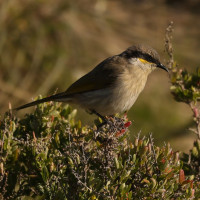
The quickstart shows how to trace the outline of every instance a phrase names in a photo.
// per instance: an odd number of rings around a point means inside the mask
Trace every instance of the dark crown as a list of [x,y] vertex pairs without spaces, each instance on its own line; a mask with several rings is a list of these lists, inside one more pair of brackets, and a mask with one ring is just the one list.
[[157,52],[157,51],[150,47],[145,45],[136,45],[129,47],[127,50],[122,53],[122,55],[129,59],[132,58],[141,58],[149,62],[151,62],[156,64],[160,64],[160,58]]

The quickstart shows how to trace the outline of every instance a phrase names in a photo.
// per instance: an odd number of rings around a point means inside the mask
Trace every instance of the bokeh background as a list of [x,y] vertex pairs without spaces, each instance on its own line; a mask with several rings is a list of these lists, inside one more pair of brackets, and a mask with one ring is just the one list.
[[[164,51],[164,44],[165,30],[170,21],[174,21],[174,27],[173,42],[175,54],[175,58],[180,67],[186,68],[190,71],[194,71],[200,63],[200,0],[194,0],[80,0],[2,0],[0,3],[0,115],[3,116],[5,111],[7,111],[9,102],[15,107],[28,102],[40,94],[44,96],[63,91],[74,81],[86,73],[107,57],[121,52],[131,45],[137,43],[142,43],[150,45],[158,51],[164,64],[166,63],[167,57]],[[168,75],[162,70],[158,70],[150,76],[145,89],[137,101],[128,114],[129,119],[133,121],[131,135],[137,135],[139,131],[144,135],[152,132],[155,139],[156,144],[163,144],[164,141],[170,142],[175,149],[186,151],[191,147],[193,135],[187,130],[192,124],[190,109],[185,105],[174,101],[169,89],[170,85]],[[82,120],[84,124],[92,124],[95,116],[91,116],[79,109],[77,118]],[[27,112],[31,112],[31,108],[16,113],[17,116],[22,117]]]

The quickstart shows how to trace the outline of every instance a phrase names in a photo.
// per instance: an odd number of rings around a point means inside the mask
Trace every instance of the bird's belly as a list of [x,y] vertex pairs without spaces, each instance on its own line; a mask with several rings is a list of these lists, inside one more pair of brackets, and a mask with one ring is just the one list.
[[128,84],[128,86],[125,82],[122,84],[109,88],[83,93],[76,96],[77,103],[86,109],[93,110],[104,116],[107,115],[111,115],[124,112],[130,109],[135,102],[138,97],[138,96],[143,89],[144,87],[143,85],[141,88],[141,83],[139,88],[137,84]]
[[99,90],[82,93],[75,96],[75,103],[79,104],[80,105],[87,110],[94,110],[100,114],[104,116],[107,115],[111,115],[117,113],[114,105],[116,101],[116,100],[113,94],[113,90],[111,88],[107,88],[105,89],[101,89]]

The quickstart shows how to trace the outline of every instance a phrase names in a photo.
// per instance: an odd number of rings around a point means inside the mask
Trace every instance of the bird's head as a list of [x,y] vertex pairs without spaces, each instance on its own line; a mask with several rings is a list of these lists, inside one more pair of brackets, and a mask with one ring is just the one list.
[[169,72],[167,68],[162,64],[161,64],[159,55],[158,54],[154,49],[148,46],[144,45],[135,45],[130,47],[120,55],[122,55],[124,57],[128,60],[128,63],[141,68],[145,72],[149,74],[151,72],[157,68],[160,68],[168,72]]

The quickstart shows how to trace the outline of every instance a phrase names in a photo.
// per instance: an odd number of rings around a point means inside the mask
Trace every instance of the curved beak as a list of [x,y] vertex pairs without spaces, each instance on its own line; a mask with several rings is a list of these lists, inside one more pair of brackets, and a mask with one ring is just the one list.
[[162,64],[157,64],[157,67],[162,69],[168,72],[169,74],[169,70]]

